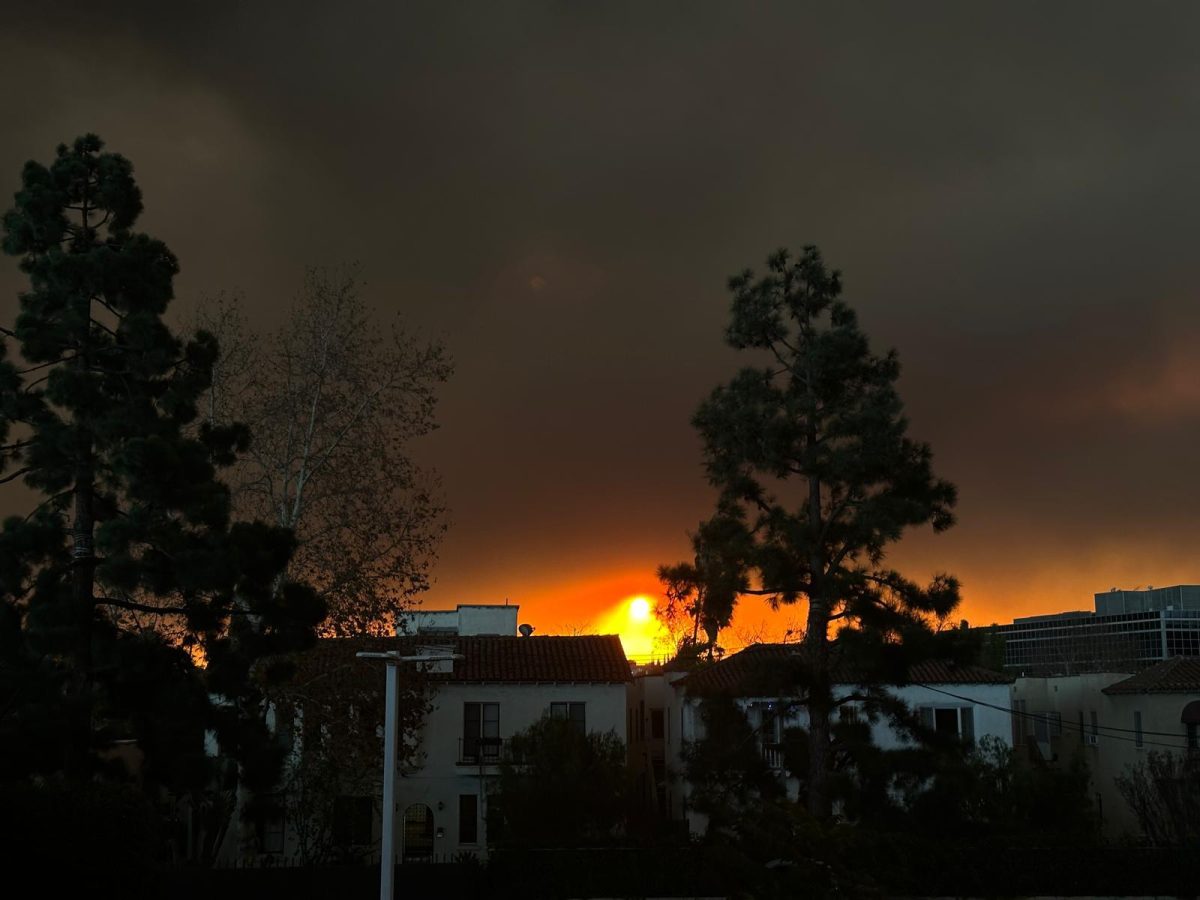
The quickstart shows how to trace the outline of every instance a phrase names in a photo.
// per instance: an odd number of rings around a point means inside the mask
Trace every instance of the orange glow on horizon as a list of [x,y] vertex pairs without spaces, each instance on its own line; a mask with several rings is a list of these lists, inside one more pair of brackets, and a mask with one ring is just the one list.
[[[976,626],[1010,622],[1016,617],[1093,608],[1093,595],[1113,587],[1132,588],[1152,583],[1161,586],[1200,581],[1190,560],[1168,548],[1128,541],[1095,546],[1049,560],[1026,558],[1024,567],[1015,567],[1013,557],[1000,551],[955,559],[915,558],[900,560],[900,568],[919,580],[923,574],[945,568],[963,580],[962,603],[948,624],[955,625],[963,619]],[[454,603],[502,603],[506,595],[521,608],[520,621],[534,625],[538,634],[620,634],[628,656],[639,661],[669,657],[674,647],[659,619],[665,603],[653,561],[632,561],[604,570],[540,573],[530,581],[497,589],[495,576],[480,574],[479,581],[461,582],[448,591],[438,590],[426,608],[453,608]],[[772,611],[760,597],[747,596],[739,602],[732,623],[718,638],[728,653],[755,642],[789,642],[802,637],[806,606],[802,603]],[[647,619],[635,622],[634,600],[645,599]]]

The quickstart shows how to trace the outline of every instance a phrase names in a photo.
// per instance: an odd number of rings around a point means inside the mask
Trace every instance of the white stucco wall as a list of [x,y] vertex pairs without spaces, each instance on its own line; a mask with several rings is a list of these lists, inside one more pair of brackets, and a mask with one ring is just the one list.
[[[940,708],[972,707],[976,743],[988,735],[1012,747],[1011,715],[1004,711],[1011,707],[1013,686],[1006,684],[939,684],[933,689],[912,685],[892,689],[893,693],[913,709],[925,706]],[[684,744],[704,737],[700,711],[701,700],[688,696],[682,687],[672,687],[670,691],[669,713],[681,727],[671,729],[674,740],[667,748],[668,764],[677,773],[682,771],[681,752]],[[678,798],[672,809],[672,818],[686,819],[692,834],[702,834],[707,824],[706,818],[689,807],[690,787],[680,776]],[[780,706],[778,697],[738,698],[752,727],[761,728],[764,710]],[[884,717],[873,725],[872,738],[882,748],[894,748],[904,745],[905,739],[892,728]],[[791,707],[780,728],[808,726],[807,711],[801,707]],[[788,792],[795,799],[798,795],[798,781],[784,777]],[[840,691],[841,697],[849,694],[853,689],[848,687]],[[947,696],[953,694],[965,699]]]
[[462,636],[491,635],[515,636],[518,632],[519,605],[476,604],[458,606],[452,610],[415,610],[401,615],[397,634],[416,634],[425,629],[450,630]]
[[[671,683],[685,676],[684,672],[640,674],[628,686],[628,701],[629,761],[635,780],[635,787],[645,808],[671,819],[682,819],[682,796],[680,785],[682,734],[680,714],[682,695],[671,688]],[[661,738],[654,738],[652,724],[656,711],[663,716],[663,733]],[[659,796],[655,760],[661,760],[661,770],[666,779]]]
[[[1063,733],[1046,744],[1039,744],[1039,750],[1052,765],[1068,765],[1077,755],[1087,764],[1091,777],[1092,798],[1101,813],[1104,832],[1109,837],[1138,836],[1140,830],[1136,818],[1117,788],[1116,777],[1144,760],[1150,751],[1183,752],[1187,733],[1179,718],[1186,703],[1200,699],[1200,693],[1104,694],[1103,688],[1130,677],[1127,673],[1098,673],[1083,675],[1017,679],[1014,698],[1025,702],[1027,713],[1057,712],[1062,718]],[[1141,714],[1143,741],[1139,748],[1134,731],[1137,712]],[[1091,724],[1093,712],[1098,726],[1093,737]],[[1083,734],[1078,731],[1082,720]]]
[[[911,685],[891,689],[891,693],[903,701],[911,710],[926,707],[945,709],[971,707],[974,726],[974,739],[977,744],[985,737],[995,738],[1007,746],[1012,747],[1012,722],[1010,713],[1012,694],[1012,684],[970,684],[966,685],[937,685],[933,688]],[[906,743],[882,718],[872,729],[872,737],[876,744],[885,749],[894,749]]]
[[[486,855],[486,793],[488,778],[496,774],[495,765],[459,765],[459,743],[463,736],[465,703],[499,703],[499,734],[503,741],[528,728],[549,712],[551,702],[585,702],[585,722],[588,732],[614,732],[622,742],[626,742],[626,684],[556,683],[518,684],[487,684],[452,684],[439,686],[420,734],[421,748],[417,764],[404,770],[397,786],[397,834],[403,837],[403,813],[410,804],[424,803],[433,811],[434,827],[443,829],[443,835],[435,840],[435,854],[441,855],[469,852]],[[471,844],[459,844],[459,795],[478,795],[478,842]],[[403,846],[398,848],[398,858],[403,857]]]

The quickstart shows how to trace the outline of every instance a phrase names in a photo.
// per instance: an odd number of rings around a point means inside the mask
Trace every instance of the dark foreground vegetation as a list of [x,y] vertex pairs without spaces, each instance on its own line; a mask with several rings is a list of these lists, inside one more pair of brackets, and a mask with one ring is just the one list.
[[[830,836],[831,855],[776,866],[749,859],[732,848],[700,847],[500,851],[486,865],[473,860],[397,867],[398,897],[526,898],[712,896],[744,898],[942,896],[1000,897],[1023,896],[1194,896],[1200,886],[1200,855],[1181,849],[1134,849],[1007,846],[991,842],[937,844],[900,835],[869,835],[860,833]],[[152,863],[120,849],[121,836],[94,834],[70,850],[65,842],[16,842],[26,871],[41,873],[45,896],[156,897],[235,900],[269,897],[363,899],[378,897],[378,867],[370,865],[282,868],[201,869]]]
[[[396,881],[398,896],[517,898],[719,896],[752,898],[939,896],[1003,897],[1041,895],[1067,896],[1192,895],[1200,886],[1200,858],[1179,850],[1112,851],[1099,848],[1066,852],[1058,848],[1008,848],[992,844],[919,846],[901,836],[880,836],[844,849],[865,855],[844,858],[829,866],[755,868],[694,848],[525,851],[502,853],[485,866],[475,863],[400,866]],[[263,896],[369,898],[378,895],[378,869],[360,868],[171,872],[164,882],[165,896],[184,898],[218,896],[232,900]]]

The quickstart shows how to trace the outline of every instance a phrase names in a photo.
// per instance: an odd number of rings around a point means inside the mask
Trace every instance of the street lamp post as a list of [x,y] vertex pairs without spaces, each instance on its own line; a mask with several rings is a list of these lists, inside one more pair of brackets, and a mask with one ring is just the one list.
[[404,656],[397,651],[357,652],[357,658],[385,660],[386,669],[384,743],[383,797],[381,854],[380,900],[393,900],[395,867],[395,805],[396,773],[398,758],[398,740],[397,703],[399,691],[398,664],[406,662],[442,662],[463,659],[463,655],[455,653],[440,653]]

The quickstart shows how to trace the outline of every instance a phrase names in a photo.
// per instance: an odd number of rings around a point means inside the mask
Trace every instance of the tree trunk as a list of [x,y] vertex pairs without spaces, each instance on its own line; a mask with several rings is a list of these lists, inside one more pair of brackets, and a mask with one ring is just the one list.
[[[72,616],[76,630],[74,651],[75,665],[72,687],[76,695],[71,706],[71,735],[67,752],[66,767],[68,778],[79,779],[87,778],[92,739],[93,693],[92,689],[95,555],[94,548],[94,450],[89,417],[77,411],[75,419],[75,477],[73,489],[74,505],[72,567]],[[80,309],[76,354],[73,364],[83,379],[88,377],[89,359],[91,298],[83,295],[78,301]],[[82,214],[82,232],[86,241],[88,231],[88,205],[85,198]]]
[[810,680],[808,699],[809,729],[809,763],[807,809],[814,817],[823,822],[832,816],[832,803],[829,790],[832,694],[829,669],[827,606],[822,599],[810,598],[808,625],[804,645]]
[[[808,810],[818,820],[827,821],[833,813],[829,787],[830,775],[830,718],[832,707],[832,695],[828,637],[829,619],[834,599],[828,596],[825,580],[825,557],[819,544],[822,526],[821,485],[817,478],[809,477],[808,483],[807,515],[812,544],[809,554],[809,606],[804,644],[809,673],[809,749]],[[817,452],[816,401],[811,395],[806,434],[806,450],[811,454]]]

